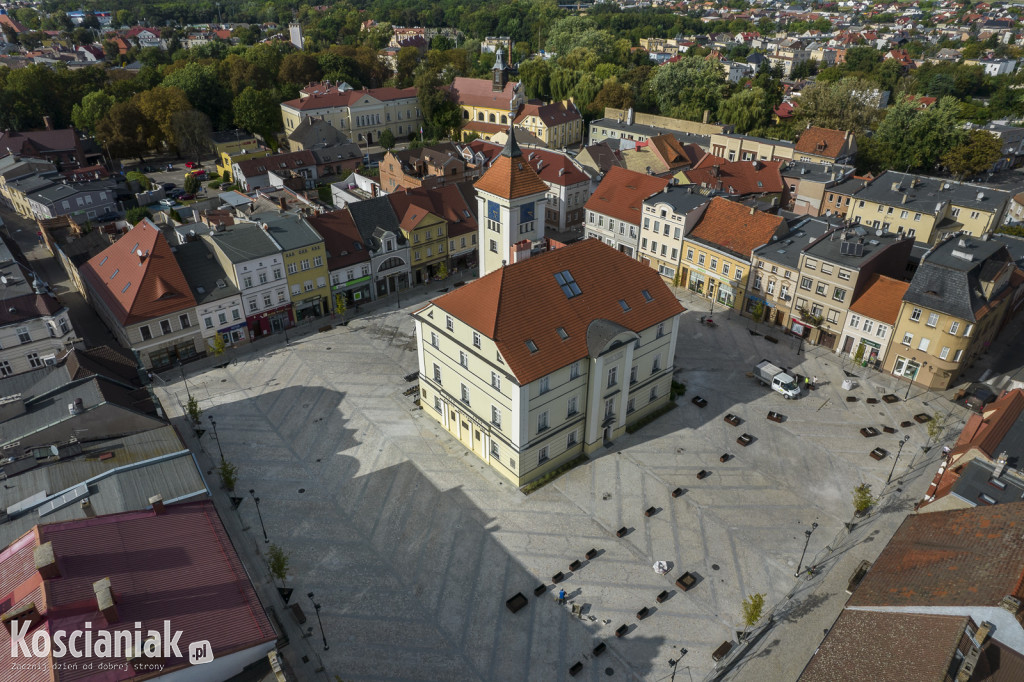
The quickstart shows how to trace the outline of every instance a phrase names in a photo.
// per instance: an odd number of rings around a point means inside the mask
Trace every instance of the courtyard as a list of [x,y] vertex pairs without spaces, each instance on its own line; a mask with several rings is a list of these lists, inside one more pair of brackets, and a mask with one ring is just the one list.
[[[716,314],[717,329],[700,326],[696,309],[682,315],[676,379],[688,387],[675,409],[527,497],[503,481],[416,407],[406,376],[417,370],[410,308],[369,313],[345,326],[240,354],[227,363],[212,358],[189,369],[186,387],[176,371],[157,381],[157,396],[208,470],[211,487],[217,488],[219,452],[238,467],[237,494],[245,499],[235,513],[222,490],[214,498],[266,606],[273,606],[292,643],[282,651],[299,679],[536,680],[568,679],[571,665],[583,662],[578,679],[660,680],[669,678],[794,679],[845,601],[845,583],[861,559],[873,559],[928,486],[940,448],[924,424],[898,427],[918,413],[941,414],[946,438],[957,433],[962,416],[949,401],[913,387],[884,375],[843,365],[838,357],[820,349],[799,350],[790,337],[771,344],[749,321]],[[745,376],[762,357],[820,380],[819,389],[790,402]],[[286,610],[266,570],[262,527],[291,558],[288,580],[308,620],[300,627]],[[741,602],[752,593],[765,593],[765,619],[717,668],[711,653],[742,630]],[[862,481],[883,495],[871,513],[852,527],[852,489]],[[197,439],[181,416],[189,392],[198,399],[205,433]],[[806,540],[804,564],[821,569],[812,579],[793,577]],[[696,585],[684,593],[673,584],[684,571],[696,576]],[[515,614],[504,602],[520,591],[530,602]],[[893,426],[897,431],[865,439],[859,428]],[[324,648],[309,592],[322,607]],[[875,446],[890,451],[881,462],[868,456]],[[654,561],[668,561],[668,575],[654,573]],[[894,468],[894,457],[903,436],[910,436]],[[735,439],[746,432],[755,438],[744,448]],[[893,391],[901,400],[890,405],[879,398]],[[728,412],[741,418],[737,427],[723,421]],[[769,410],[783,414],[781,423],[766,420]],[[599,658],[591,652],[600,641],[608,648]],[[567,578],[554,588],[551,577],[560,571]],[[560,586],[571,604],[555,603]],[[690,402],[698,394],[708,401],[703,409]],[[847,377],[858,383],[851,391],[840,386]],[[217,444],[207,417],[216,418]],[[259,517],[249,489],[259,497]]]

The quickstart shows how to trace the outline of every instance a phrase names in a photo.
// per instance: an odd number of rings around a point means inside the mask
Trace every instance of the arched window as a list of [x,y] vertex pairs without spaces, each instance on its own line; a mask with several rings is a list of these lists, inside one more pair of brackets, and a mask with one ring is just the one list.
[[477,120],[481,122],[485,121],[483,112],[478,112],[477,116]]
[[393,257],[384,261],[378,268],[378,272],[394,268],[399,267],[405,264],[404,260],[398,257]]
[[492,113],[493,114],[489,114],[489,122],[491,123],[495,123],[496,121],[495,115]]
[[506,115],[502,115],[501,118],[501,124],[507,124],[508,122],[507,117]]
[[469,114],[468,110],[463,110],[463,116],[464,120],[468,120],[469,118]]

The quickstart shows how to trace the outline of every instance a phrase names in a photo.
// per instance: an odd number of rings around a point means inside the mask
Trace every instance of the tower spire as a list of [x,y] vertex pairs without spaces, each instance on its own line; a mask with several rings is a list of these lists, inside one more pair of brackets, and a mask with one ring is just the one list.
[[513,123],[510,120],[508,131],[508,136],[504,147],[500,154],[502,156],[513,158],[522,156],[522,153],[515,138],[514,127]]

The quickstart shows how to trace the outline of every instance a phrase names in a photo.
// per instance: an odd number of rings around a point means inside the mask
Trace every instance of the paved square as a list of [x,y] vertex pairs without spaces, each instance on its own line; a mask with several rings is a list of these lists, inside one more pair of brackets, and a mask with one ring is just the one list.
[[[860,387],[844,392],[841,360],[818,349],[797,357],[791,338],[774,345],[747,332],[748,321],[723,319],[717,330],[699,326],[694,311],[682,316],[677,378],[688,386],[676,409],[527,498],[501,481],[414,405],[403,377],[416,369],[413,326],[407,310],[373,315],[257,356],[245,355],[226,367],[195,372],[187,382],[206,414],[214,415],[224,454],[239,467],[239,491],[256,490],[269,539],[291,555],[290,578],[314,632],[305,640],[272,589],[259,553],[265,545],[251,496],[229,518],[229,528],[248,525],[237,544],[267,604],[273,604],[294,643],[283,651],[301,679],[313,679],[318,654],[327,672],[317,679],[534,680],[568,679],[572,663],[585,663],[579,679],[666,679],[683,646],[679,679],[700,679],[714,670],[710,652],[741,629],[741,603],[745,595],[763,591],[769,609],[811,585],[793,577],[810,523],[818,522],[803,564],[820,563],[845,584],[844,566],[882,548],[911,499],[919,499],[931,476],[920,450],[928,435],[923,425],[868,439],[858,433],[862,426],[894,426],[922,411],[933,413],[948,401],[922,406],[929,395],[893,404],[864,402],[891,390],[893,379],[858,369]],[[911,435],[895,473],[906,472],[902,495],[892,493],[880,507],[895,521],[879,524],[865,543],[842,545],[852,512],[852,487],[863,481],[882,491],[893,457],[877,462],[867,455],[876,446],[895,452],[904,433]],[[790,402],[744,375],[763,357],[821,379],[823,387]],[[535,598],[533,588],[561,570],[569,576],[562,584],[583,618],[556,604],[557,588]],[[178,419],[186,390],[179,379],[157,389],[164,406]],[[329,649],[324,651],[308,598],[311,590],[319,603]],[[697,575],[697,585],[684,594],[672,583],[685,570]],[[217,463],[217,446],[208,432],[202,439],[209,470]],[[515,615],[503,603],[519,591],[530,601]],[[573,573],[567,567],[592,547],[600,554]],[[661,577],[651,569],[656,559],[670,562],[670,574]],[[608,651],[596,659],[590,652],[599,641],[607,641]],[[744,419],[737,428],[722,421],[729,411]],[[766,420],[769,409],[786,415],[782,424]],[[756,438],[747,448],[735,442],[743,432]],[[689,401],[698,393],[709,401],[702,410]],[[630,626],[625,638],[613,636],[622,623]],[[651,614],[639,622],[635,613],[645,605]],[[672,595],[661,605],[654,598],[665,589]],[[631,531],[619,540],[614,532],[622,526]],[[827,561],[827,545],[838,554]],[[801,611],[789,609],[788,623]]]

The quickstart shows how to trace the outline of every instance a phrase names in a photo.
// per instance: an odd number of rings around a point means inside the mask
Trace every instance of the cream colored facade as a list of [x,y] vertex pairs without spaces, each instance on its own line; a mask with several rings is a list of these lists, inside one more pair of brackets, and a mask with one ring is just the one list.
[[794,291],[797,287],[798,271],[796,267],[791,267],[771,260],[771,244],[754,251],[751,272],[748,280],[745,295],[746,304],[741,308],[742,314],[753,318],[758,303],[763,304],[759,320],[768,323],[787,327],[793,312]]
[[597,356],[581,358],[533,382],[521,386],[502,359],[495,342],[432,304],[415,314],[422,409],[479,458],[516,486],[524,485],[580,455],[592,452],[625,432],[627,426],[669,402],[676,344],[678,315],[636,334],[627,330],[611,339]]
[[843,328],[840,336],[841,341],[837,348],[837,353],[843,353],[847,343],[845,339],[850,339],[847,355],[855,360],[857,355],[861,351],[861,362],[865,362],[873,366],[877,363],[884,363],[894,330],[890,324],[848,310]]
[[423,121],[416,95],[384,100],[373,97],[373,91],[368,91],[357,97],[352,97],[348,104],[342,105],[332,103],[340,100],[337,95],[307,95],[296,101],[281,103],[281,109],[285,135],[292,133],[304,117],[321,118],[361,146],[377,144],[381,133],[386,129],[390,130],[396,139],[404,139],[411,133],[418,133]]
[[683,239],[683,255],[680,272],[681,281],[680,286],[684,285],[692,291],[714,302],[711,306],[718,305],[742,310],[751,264],[749,260],[738,258],[724,251],[691,239]]
[[666,192],[655,195],[644,202],[638,254],[638,259],[656,270],[670,286],[681,286],[685,284],[684,275],[679,271],[683,252],[684,238],[701,218],[711,198],[687,192],[685,188],[669,188]]
[[760,138],[755,138],[733,134],[712,134],[709,146],[709,151],[712,155],[724,158],[728,161],[754,161],[792,160],[794,156],[793,143],[779,140],[771,140]]
[[583,130],[583,124],[582,117],[578,115],[572,119],[549,127],[540,116],[528,115],[516,123],[516,127],[525,130],[542,141],[550,148],[568,147],[582,142]]

